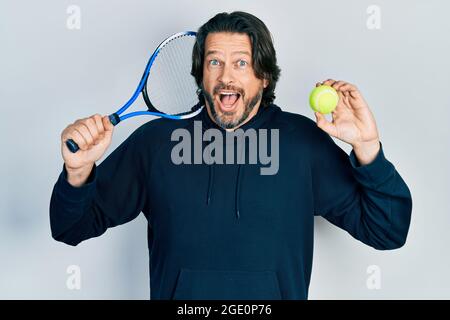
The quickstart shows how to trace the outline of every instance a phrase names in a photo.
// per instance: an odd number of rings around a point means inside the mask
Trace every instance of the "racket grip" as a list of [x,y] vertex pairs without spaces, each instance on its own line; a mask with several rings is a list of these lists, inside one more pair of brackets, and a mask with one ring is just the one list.
[[[66,140],[66,145],[69,150],[73,153],[76,153],[79,149],[79,147],[76,142],[71,139],[67,139],[69,140]],[[113,124],[115,126],[121,121],[119,116],[115,113],[112,114],[108,116],[108,117],[112,125]]]

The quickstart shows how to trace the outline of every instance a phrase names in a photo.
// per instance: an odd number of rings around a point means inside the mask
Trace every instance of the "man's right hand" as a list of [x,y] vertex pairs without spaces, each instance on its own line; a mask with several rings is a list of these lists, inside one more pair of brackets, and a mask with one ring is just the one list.
[[[62,155],[68,175],[67,179],[70,184],[77,187],[83,185],[87,180],[96,161],[102,157],[111,143],[114,126],[110,122],[108,116],[103,116],[96,114],[90,117],[76,120],[74,123],[66,127],[61,134],[61,149]],[[72,153],[66,146],[66,141],[71,138],[80,148],[76,153]]]

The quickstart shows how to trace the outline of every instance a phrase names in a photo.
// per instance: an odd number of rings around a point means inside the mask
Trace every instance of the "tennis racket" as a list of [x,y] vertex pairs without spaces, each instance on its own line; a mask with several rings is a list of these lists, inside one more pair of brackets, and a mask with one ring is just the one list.
[[[192,52],[196,37],[196,32],[190,31],[175,34],[165,39],[155,50],[150,58],[137,88],[131,98],[117,111],[109,116],[110,122],[115,126],[122,121],[129,118],[142,115],[148,115],[162,117],[177,120],[190,118],[195,116],[200,113],[204,106],[200,104],[197,92],[198,87],[190,73],[192,62]],[[137,111],[123,114],[134,102],[142,92],[144,102],[147,107],[147,111]],[[79,150],[79,146],[71,139],[67,139],[66,145],[71,152],[75,153]]]

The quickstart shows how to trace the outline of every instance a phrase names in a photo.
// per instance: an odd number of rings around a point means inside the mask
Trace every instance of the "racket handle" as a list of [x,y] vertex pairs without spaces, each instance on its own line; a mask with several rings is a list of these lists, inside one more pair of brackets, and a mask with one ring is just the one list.
[[[73,153],[76,153],[79,149],[79,147],[76,142],[71,139],[67,139],[69,140],[66,140],[66,145],[69,150]],[[121,121],[119,116],[115,113],[112,114],[108,116],[108,117],[112,125],[113,124],[115,126]]]

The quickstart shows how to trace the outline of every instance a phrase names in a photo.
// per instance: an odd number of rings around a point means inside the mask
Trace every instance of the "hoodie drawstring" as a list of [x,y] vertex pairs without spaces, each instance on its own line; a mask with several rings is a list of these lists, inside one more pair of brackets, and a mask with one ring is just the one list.
[[[257,128],[262,127],[267,120],[274,116],[276,112],[280,112],[280,108],[274,105],[270,105],[263,108],[259,108],[258,112],[254,118],[244,125],[249,128]],[[237,175],[236,179],[235,190],[235,214],[237,219],[240,219],[241,209],[241,205],[240,200],[245,166],[242,166],[242,162],[238,161]],[[209,167],[208,190],[207,188],[206,204],[210,205],[212,200],[211,198],[213,193],[214,179],[215,164],[213,162]],[[211,119],[206,111],[202,111],[200,116],[205,126],[202,126],[203,130],[216,127],[216,125]],[[244,153],[245,149],[245,141],[242,144],[241,157]]]
[[[235,213],[238,220],[240,217],[240,197],[243,166],[240,163],[238,166],[237,177],[235,187]],[[211,202],[211,198],[213,190],[214,178],[214,164],[210,164],[212,165],[209,165],[209,177],[208,181],[207,196],[206,203],[208,206]]]
[[[241,164],[241,161],[238,160],[238,164],[237,175],[235,186],[235,210],[236,218],[240,220],[240,195],[241,191],[242,177],[244,168]],[[212,163],[209,167],[209,174],[207,194],[206,204],[209,205],[211,202],[211,197],[213,188],[214,180],[214,163]],[[242,156],[244,149],[244,144],[243,144],[241,152],[241,156]]]
[[240,199],[241,189],[242,177],[242,173],[244,166],[241,165],[242,162],[243,164],[242,157],[245,151],[245,142],[243,142],[241,146],[241,150],[240,155],[241,159],[238,160],[238,169],[236,183],[235,205],[236,215],[237,219],[241,218],[240,217]]
[[240,165],[239,163],[238,168],[236,183],[236,189],[235,200],[235,204],[236,216],[238,220],[240,217],[240,194],[241,176],[241,163]]
[[212,190],[214,179],[214,163],[210,165],[209,166],[209,177],[207,193],[207,204],[208,206],[211,200]]

